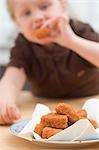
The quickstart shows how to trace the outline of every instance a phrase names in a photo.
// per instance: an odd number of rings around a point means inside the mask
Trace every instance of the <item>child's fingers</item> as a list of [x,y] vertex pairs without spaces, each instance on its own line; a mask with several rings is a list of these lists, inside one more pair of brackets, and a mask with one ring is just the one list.
[[16,106],[12,105],[12,106],[7,107],[7,111],[9,116],[11,119],[11,121],[13,121],[17,120],[21,117],[20,112],[18,108]]
[[14,122],[20,118],[20,114],[18,108],[16,106],[12,105],[13,106],[6,106],[6,108],[5,109],[1,109],[0,114],[0,123],[1,125],[10,124]]
[[61,16],[57,18],[57,26],[61,32],[64,32],[64,30],[67,26],[69,24],[69,20],[68,16]]
[[11,122],[11,121],[6,111],[6,108],[5,110],[1,110],[0,115],[0,124],[10,124]]
[[54,38],[55,37],[59,34],[62,33],[64,33],[65,27],[66,29],[66,24],[70,23],[69,22],[69,21],[68,17],[61,16],[63,17],[59,17],[55,19],[53,19],[48,22],[49,24],[49,29],[51,30],[50,35],[50,37]]
[[45,22],[42,26],[42,28],[49,27],[51,27],[53,23],[54,21],[55,23],[55,19],[53,19],[55,18],[51,19]]
[[65,19],[61,18],[59,18],[58,21],[58,27],[61,33],[65,31],[64,30],[66,27],[66,23]]
[[2,125],[6,124],[1,115],[0,116],[0,125]]

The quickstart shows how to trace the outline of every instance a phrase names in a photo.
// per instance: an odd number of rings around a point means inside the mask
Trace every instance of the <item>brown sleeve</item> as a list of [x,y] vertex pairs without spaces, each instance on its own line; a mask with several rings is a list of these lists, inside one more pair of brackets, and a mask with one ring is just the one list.
[[[72,20],[71,18],[70,23],[72,30],[73,28],[74,33],[81,37],[86,39],[89,40],[97,42],[99,42],[99,33],[95,32],[94,30],[89,24],[85,23],[82,22],[77,20]],[[90,67],[95,67],[95,68],[97,67],[93,64],[82,58],[83,59],[85,64]]]
[[93,41],[99,42],[99,33],[95,32],[95,31],[89,24],[81,22],[82,21],[72,20],[70,22],[72,28],[76,34],[83,38]]
[[31,56],[32,58],[31,53],[31,49],[29,47],[28,41],[20,34],[16,40],[15,43],[14,47],[11,49],[10,60],[10,61],[7,67],[12,66],[19,68],[24,68],[25,72],[27,76],[30,74],[31,66]]

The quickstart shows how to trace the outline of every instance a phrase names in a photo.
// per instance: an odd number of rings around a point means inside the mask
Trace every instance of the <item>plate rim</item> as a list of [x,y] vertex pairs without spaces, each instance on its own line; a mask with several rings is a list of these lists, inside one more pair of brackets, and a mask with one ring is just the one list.
[[96,139],[97,140],[92,140],[78,141],[54,141],[40,140],[34,139],[30,142],[34,141],[32,142],[36,142],[44,143],[48,144],[46,143],[51,144],[59,144],[64,145],[77,144],[75,145],[80,144],[86,144],[99,142],[99,138],[98,140]]
[[[86,144],[90,144],[94,143],[92,144],[97,143],[99,142],[99,139],[87,140],[83,140],[79,141],[75,140],[77,141],[50,141],[47,139],[35,139],[33,138],[31,142],[43,144],[45,143],[46,144],[52,144],[56,145],[56,144],[65,146],[63,145],[67,145],[67,146],[71,144],[72,145],[78,145],[81,144],[79,145],[83,144],[85,145]],[[19,121],[16,123],[11,125],[10,128],[10,132],[15,136],[19,138],[21,138],[16,134],[14,133],[12,129],[13,127],[14,126],[15,126],[20,123],[25,121],[29,121],[29,119],[24,119],[20,121]],[[24,139],[23,137],[22,139]]]

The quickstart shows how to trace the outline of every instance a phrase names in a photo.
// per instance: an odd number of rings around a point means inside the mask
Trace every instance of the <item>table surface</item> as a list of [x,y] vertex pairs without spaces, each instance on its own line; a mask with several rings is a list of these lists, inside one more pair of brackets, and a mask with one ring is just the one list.
[[[49,106],[52,110],[56,106],[58,102],[65,102],[70,104],[76,108],[77,109],[81,108],[86,100],[90,98],[99,98],[99,95],[92,97],[81,98],[75,99],[68,99],[70,100],[64,99],[49,99],[33,97],[30,92],[23,91],[18,98],[17,102],[22,114],[22,118],[21,119],[31,118],[32,113],[34,108],[37,103],[42,103]],[[0,126],[0,150],[22,150],[23,147],[24,149],[25,150],[48,150],[53,149],[55,150],[55,148],[40,147],[39,145],[36,145],[29,141],[27,141],[23,139],[17,137],[11,134],[10,129],[9,131],[9,126]],[[99,143],[96,143],[96,144],[89,146],[85,147],[84,150],[98,150],[99,148]]]

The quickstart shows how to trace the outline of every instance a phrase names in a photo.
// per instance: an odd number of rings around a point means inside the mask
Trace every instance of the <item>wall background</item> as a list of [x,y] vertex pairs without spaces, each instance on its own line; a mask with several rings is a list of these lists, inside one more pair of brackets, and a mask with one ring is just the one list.
[[99,0],[70,0],[71,5],[73,9],[76,14],[81,20],[89,23],[93,26],[95,30],[99,32]]
[[[6,0],[0,0],[0,66],[3,65],[7,64],[9,60],[9,50],[12,45],[17,33],[17,30],[15,25],[11,20],[6,9]],[[75,15],[83,21],[91,24],[94,29],[98,32],[99,32],[99,0],[70,0],[70,3],[72,8],[75,13]]]

